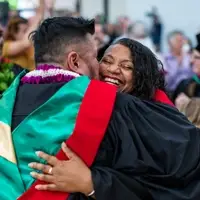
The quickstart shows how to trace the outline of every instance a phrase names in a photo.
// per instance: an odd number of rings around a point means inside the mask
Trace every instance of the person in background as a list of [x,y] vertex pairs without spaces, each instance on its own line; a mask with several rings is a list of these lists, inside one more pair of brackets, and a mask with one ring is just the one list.
[[7,58],[12,62],[19,65],[24,68],[29,70],[33,70],[35,68],[34,57],[34,52],[32,44],[29,38],[30,33],[36,29],[39,23],[43,17],[44,13],[45,4],[45,0],[40,0],[40,4],[39,8],[38,8],[35,16],[29,21],[23,18],[19,17],[14,17],[9,20],[8,24],[7,29],[5,33],[2,56]]
[[113,24],[105,24],[104,29],[105,33],[109,36],[110,42],[109,40],[110,45],[118,36],[116,29],[116,26]]
[[98,51],[97,59],[100,60],[102,57],[105,51],[111,43],[110,40],[111,42],[110,36],[105,31],[103,25],[99,23],[95,23],[95,32],[94,36],[96,44]]
[[155,46],[154,45],[149,35],[147,28],[143,22],[141,21],[137,21],[131,26],[129,26],[127,36],[127,38],[133,39],[139,42],[150,49],[156,56],[159,61],[163,62],[163,59],[159,52],[156,52]]
[[103,27],[103,25],[99,23],[95,23],[95,32],[94,36],[96,43],[98,49],[102,48],[109,40],[109,39],[104,32]]
[[177,87],[174,93],[175,104],[178,109],[187,116],[190,121],[200,128],[200,33],[196,36],[197,40],[197,45],[193,50],[191,60],[193,66],[192,67],[193,71],[195,75],[191,78],[183,80]]
[[0,23],[0,56],[2,56],[3,40],[3,28]]
[[166,73],[165,77],[167,90],[171,93],[173,93],[176,88],[181,81],[185,79],[189,78],[193,76],[193,73],[191,67],[190,59],[191,59],[189,54],[183,51],[184,41],[185,38],[183,33],[180,31],[174,31],[170,33],[169,33],[168,37],[169,51],[165,56],[164,54],[163,65]]
[[122,16],[118,18],[118,22],[120,29],[120,30],[122,34],[122,35],[126,35],[129,25],[130,27],[131,22],[130,18],[127,16]]
[[97,14],[95,17],[95,23],[98,24],[103,24],[104,22],[104,16],[101,14]]
[[3,27],[5,27],[7,23],[9,16],[9,5],[8,1],[3,1],[1,0],[0,3],[0,22]]
[[151,37],[155,47],[156,51],[156,52],[160,52],[161,50],[161,43],[162,31],[163,29],[161,19],[160,21],[159,16],[155,15],[151,16],[153,17],[153,23],[151,33]]
[[183,53],[191,55],[193,51],[193,47],[192,42],[188,37],[185,37],[184,39],[183,50],[182,48],[183,52]]
[[161,52],[161,39],[162,35],[163,25],[159,16],[158,11],[156,7],[152,7],[152,8],[151,12],[149,12],[145,15],[150,18],[151,18],[152,22],[151,30],[150,32],[151,38],[155,47],[155,51],[157,52]]
[[100,61],[104,54],[106,50],[115,40],[118,36],[117,32],[116,31],[116,27],[114,25],[110,24],[106,24],[104,27],[104,31],[107,36],[107,40],[108,40],[102,47],[98,49],[98,56],[97,54],[98,61]]
[[53,17],[54,12],[54,8],[56,1],[57,0],[46,0],[45,3],[46,3],[46,7],[45,18],[49,17]]
[[13,63],[8,59],[2,56],[2,51],[4,39],[3,41],[3,28],[4,27],[0,26],[0,94],[2,94],[10,85],[14,79],[23,69],[19,66]]
[[133,39],[139,42],[150,49],[151,51],[155,52],[155,49],[152,41],[148,33],[148,31],[145,25],[142,21],[138,21],[134,23],[133,26],[131,26],[129,27],[128,38]]
[[129,18],[125,16],[122,16],[118,18],[116,25],[116,33],[118,37],[117,36],[113,42],[114,43],[119,40],[124,38],[128,38],[129,26],[130,28],[131,22]]

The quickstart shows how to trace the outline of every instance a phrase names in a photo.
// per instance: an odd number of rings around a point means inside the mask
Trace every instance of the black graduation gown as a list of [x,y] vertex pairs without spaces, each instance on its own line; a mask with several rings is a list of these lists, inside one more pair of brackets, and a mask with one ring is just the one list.
[[[96,156],[96,159],[91,168],[95,191],[96,200],[148,200],[152,199],[159,200],[200,200],[200,136],[199,129],[195,128],[186,118],[174,108],[163,104],[152,102],[142,101],[130,95],[118,93],[116,100],[115,105],[107,131]],[[37,85],[24,85],[19,88],[13,115],[13,128],[17,126],[29,113],[43,103],[55,92],[63,85],[59,83],[57,84],[45,84],[40,87]],[[71,194],[69,200],[81,200],[92,199],[81,194]]]

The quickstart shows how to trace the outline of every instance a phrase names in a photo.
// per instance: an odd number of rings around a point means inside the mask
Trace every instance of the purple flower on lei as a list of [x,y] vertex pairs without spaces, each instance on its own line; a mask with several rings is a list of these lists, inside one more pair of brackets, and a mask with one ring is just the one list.
[[[35,71],[31,72],[29,72],[33,74],[29,75],[27,74],[21,79],[22,83],[35,84],[44,84],[53,83],[64,82],[68,82],[77,77],[69,74],[63,73],[61,72],[63,72],[61,68],[57,66],[45,64],[37,66],[37,67]],[[52,73],[48,75],[48,71],[50,70],[54,70],[56,71],[57,69],[57,74],[56,72],[54,76]],[[42,77],[42,71],[44,72]],[[59,69],[61,70],[60,72],[58,71]]]

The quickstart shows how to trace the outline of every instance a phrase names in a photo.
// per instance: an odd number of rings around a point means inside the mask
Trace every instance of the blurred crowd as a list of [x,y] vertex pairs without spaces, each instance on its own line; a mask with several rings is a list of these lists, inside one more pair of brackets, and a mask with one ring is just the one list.
[[[200,88],[200,34],[196,33],[195,32],[197,45],[193,45],[188,37],[180,30],[172,30],[165,39],[163,36],[163,24],[156,9],[153,9],[152,12],[146,15],[151,18],[152,23],[150,28],[146,26],[145,22],[141,21],[133,21],[125,16],[120,16],[116,21],[116,23],[105,23],[104,16],[98,15],[94,18],[96,19],[95,32],[95,39],[98,50],[98,59],[99,61],[110,44],[121,38],[128,38],[136,40],[146,46],[153,51],[161,62],[160,67],[161,71],[165,74],[166,88],[169,95],[179,110],[185,114],[193,123],[200,127]],[[1,56],[0,77],[0,93],[6,90],[14,78],[22,69],[33,70],[35,66],[34,63],[33,47],[29,37],[30,33],[35,30],[44,16],[53,16],[52,6],[40,5],[36,10],[35,15],[29,19],[25,19],[20,17],[19,13],[15,12],[10,15],[8,22],[5,26],[1,25],[0,28],[0,52]],[[163,40],[167,40],[168,46],[168,52],[163,52],[162,47]],[[75,17],[80,15],[77,13],[69,13],[67,14]]]

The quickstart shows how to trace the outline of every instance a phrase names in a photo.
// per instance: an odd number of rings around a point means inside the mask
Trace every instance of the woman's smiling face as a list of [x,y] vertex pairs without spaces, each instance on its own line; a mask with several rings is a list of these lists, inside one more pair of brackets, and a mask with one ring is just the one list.
[[120,44],[116,44],[111,46],[110,46],[105,53],[101,61],[100,62],[100,76],[101,80],[110,84],[117,86],[119,91],[129,93],[133,91],[134,77],[134,67],[129,48],[126,47]]

